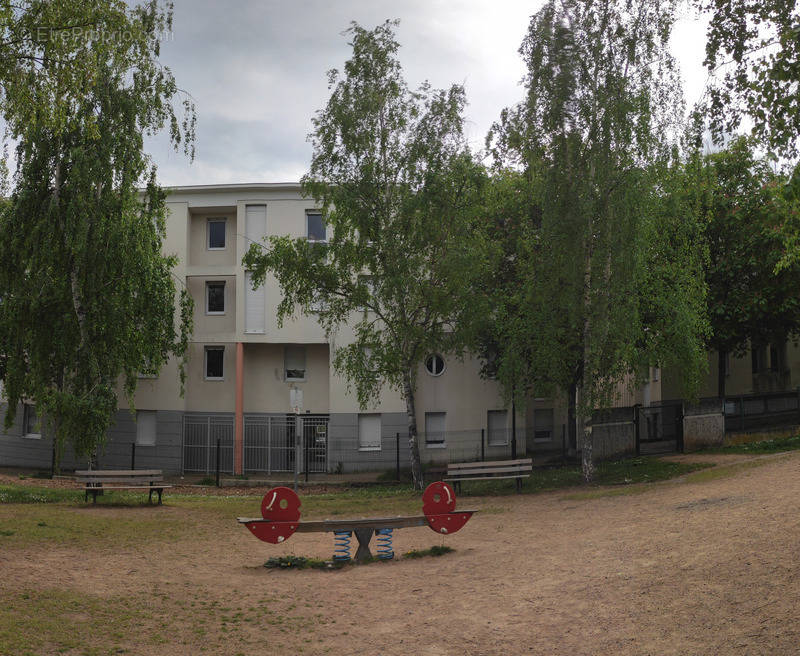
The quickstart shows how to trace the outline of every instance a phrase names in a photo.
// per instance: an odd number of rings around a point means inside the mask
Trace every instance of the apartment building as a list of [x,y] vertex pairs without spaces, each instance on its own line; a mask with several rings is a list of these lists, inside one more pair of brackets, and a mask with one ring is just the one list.
[[[328,339],[314,317],[300,313],[280,327],[275,317],[281,291],[273,278],[254,291],[241,261],[250,244],[275,234],[325,241],[327,230],[313,201],[302,197],[299,183],[190,186],[170,189],[164,251],[179,256],[174,275],[185,285],[195,301],[194,328],[189,351],[185,392],[181,397],[177,362],[171,360],[156,378],[140,378],[132,413],[121,393],[120,408],[99,461],[102,466],[155,466],[171,472],[214,472],[218,445],[221,470],[239,474],[302,471],[325,472],[393,469],[399,456],[401,466],[408,466],[406,409],[398,391],[387,389],[366,408],[360,408],[345,379],[335,372],[331,362],[335,348],[353,337],[346,328]],[[431,353],[420,368],[418,379],[417,417],[422,462],[511,456],[511,411],[504,405],[497,382],[480,379],[478,361]],[[0,465],[49,467],[53,442],[37,428],[35,407],[25,406],[12,429],[0,437]],[[559,439],[552,403],[538,401],[516,417],[516,450],[524,455],[527,434],[541,442]],[[67,453],[63,467],[84,466]]]

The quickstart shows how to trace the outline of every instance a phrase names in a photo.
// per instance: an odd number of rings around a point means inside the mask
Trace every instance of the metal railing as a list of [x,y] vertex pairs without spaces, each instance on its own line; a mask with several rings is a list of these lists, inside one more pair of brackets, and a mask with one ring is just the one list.
[[782,392],[728,396],[724,400],[725,426],[725,432],[755,430],[761,428],[800,424],[800,397],[798,391]]
[[185,415],[183,421],[183,428],[182,471],[187,472],[196,472],[210,474],[217,470],[217,444],[219,440],[219,471],[233,474],[234,466],[233,452],[234,448],[234,419],[232,415]]

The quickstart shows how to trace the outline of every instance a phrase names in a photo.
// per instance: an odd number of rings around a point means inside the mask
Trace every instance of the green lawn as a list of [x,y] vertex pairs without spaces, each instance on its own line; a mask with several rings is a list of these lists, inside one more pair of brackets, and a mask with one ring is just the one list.
[[707,449],[705,452],[710,453],[756,454],[767,454],[800,449],[800,435],[793,435],[760,441]]

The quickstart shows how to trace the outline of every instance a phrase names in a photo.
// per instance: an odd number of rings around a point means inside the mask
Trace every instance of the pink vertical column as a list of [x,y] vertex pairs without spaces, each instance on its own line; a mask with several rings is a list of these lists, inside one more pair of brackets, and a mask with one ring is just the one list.
[[243,474],[243,342],[237,342],[236,349],[236,385],[235,408],[234,463],[234,471],[237,476]]

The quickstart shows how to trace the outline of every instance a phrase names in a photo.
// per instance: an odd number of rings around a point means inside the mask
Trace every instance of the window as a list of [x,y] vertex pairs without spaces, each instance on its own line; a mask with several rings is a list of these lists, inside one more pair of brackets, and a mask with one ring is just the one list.
[[23,434],[25,437],[38,438],[41,436],[40,420],[34,404],[24,404],[23,409]]
[[262,285],[256,289],[252,289],[252,273],[249,271],[245,271],[245,333],[251,333],[264,334],[266,321],[266,286]]
[[207,246],[209,250],[223,250],[226,246],[226,219],[209,219],[207,223]]
[[136,414],[136,446],[154,446],[156,443],[156,412],[151,410],[138,410]]
[[439,376],[444,372],[445,364],[441,355],[437,354],[432,354],[427,357],[425,361],[425,367],[428,373],[433,376]]
[[307,228],[307,240],[310,242],[327,242],[327,235],[326,226],[323,220],[321,212],[306,212]]
[[490,410],[487,415],[488,437],[488,446],[508,445],[508,433],[507,422],[508,414],[506,410]]
[[285,349],[285,380],[290,381],[294,380],[299,381],[305,380],[306,376],[306,357],[305,348],[301,346],[287,346]]
[[208,346],[205,349],[205,380],[223,380],[224,376],[224,347]]
[[366,451],[368,450],[373,451],[381,449],[381,418],[379,414],[360,414],[358,417],[358,426],[359,450]]
[[248,248],[252,242],[262,243],[266,234],[266,205],[247,205],[245,215],[245,235],[248,243],[246,245]]
[[534,442],[544,442],[551,441],[553,436],[553,409],[536,409],[534,412]]
[[425,426],[426,446],[434,448],[445,448],[445,413],[441,412],[430,412],[425,414]]
[[206,314],[225,314],[225,281],[216,281],[214,282],[206,282]]

